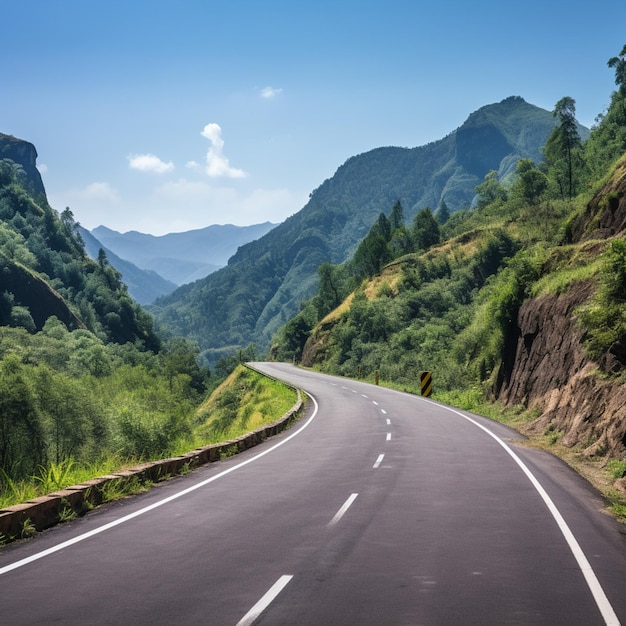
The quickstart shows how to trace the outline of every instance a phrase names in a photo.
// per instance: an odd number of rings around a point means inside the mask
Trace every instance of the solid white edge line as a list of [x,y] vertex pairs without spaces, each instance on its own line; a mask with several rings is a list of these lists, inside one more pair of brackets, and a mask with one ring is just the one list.
[[384,458],[384,454],[380,454],[377,459],[374,465],[373,464],[373,469],[375,469],[379,467],[382,462],[383,458]]
[[425,401],[445,409],[460,416],[480,428],[490,436],[511,456],[527,477],[540,495],[557,524],[583,574],[589,588],[607,626],[620,626],[620,622],[598,579],[592,567],[562,515],[548,494],[535,476],[515,452],[501,439],[487,428],[472,418],[448,406],[423,398]]
[[338,511],[328,524],[328,526],[332,526],[338,523],[358,496],[358,493],[352,493]]
[[282,575],[276,582],[237,624],[236,626],[250,626],[271,603],[291,580],[294,575]]
[[296,431],[264,451],[199,483],[116,520],[35,554],[0,568],[0,575],[4,574],[62,550],[82,541],[92,537],[124,523],[162,506],[203,487],[251,463],[272,452],[298,435],[311,423],[318,413],[318,403],[312,395],[307,393],[314,405],[313,413],[303,425]]

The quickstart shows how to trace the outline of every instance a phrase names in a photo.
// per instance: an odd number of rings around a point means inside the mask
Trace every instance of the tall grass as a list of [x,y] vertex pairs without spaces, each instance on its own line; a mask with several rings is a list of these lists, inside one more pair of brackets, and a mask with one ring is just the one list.
[[[138,456],[109,453],[98,458],[89,463],[77,461],[70,457],[59,462],[40,466],[37,474],[20,480],[14,480],[6,472],[0,471],[0,509],[38,497],[96,477],[111,474],[134,466],[146,461],[177,456],[202,446],[233,439],[279,419],[297,402],[297,394],[293,389],[277,381],[268,378],[241,365],[198,409],[193,420],[193,426],[172,439],[161,451],[153,450],[152,454]],[[129,486],[111,485],[107,499],[114,499],[129,492]]]

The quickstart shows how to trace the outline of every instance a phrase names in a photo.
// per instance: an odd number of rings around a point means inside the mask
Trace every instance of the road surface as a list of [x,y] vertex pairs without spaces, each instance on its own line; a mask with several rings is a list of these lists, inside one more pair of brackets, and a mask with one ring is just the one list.
[[551,455],[524,446],[521,437],[507,427],[409,394],[302,370],[286,364],[271,363],[254,365],[305,390],[311,395],[306,415],[291,429],[244,453],[160,485],[147,493],[102,507],[79,519],[0,550],[0,624],[183,624],[386,625],[519,624],[582,625],[626,623],[626,537],[616,522],[601,511],[602,501],[586,482]]

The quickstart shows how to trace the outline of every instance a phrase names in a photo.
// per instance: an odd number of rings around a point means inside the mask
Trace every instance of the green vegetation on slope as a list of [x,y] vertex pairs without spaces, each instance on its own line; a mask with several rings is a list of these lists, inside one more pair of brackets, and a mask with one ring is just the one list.
[[69,330],[55,318],[50,318],[41,332],[32,334],[22,328],[0,327],[0,470],[14,481],[39,473],[39,467],[72,459],[80,466],[108,456],[139,459],[157,458],[175,448],[179,440],[188,437],[192,430],[194,410],[202,400],[206,377],[196,364],[197,352],[172,341],[161,353],[140,352],[130,344],[104,343],[86,329]]
[[[102,379],[76,374],[70,378],[59,375],[42,365],[28,371],[14,355],[0,361],[1,410],[8,406],[21,409],[31,420],[22,420],[14,431],[14,443],[21,437],[25,446],[34,436],[49,442],[50,450],[57,453],[55,459],[45,462],[43,456],[30,458],[26,473],[10,475],[5,471],[0,474],[0,508],[12,505],[147,461],[179,455],[212,443],[226,442],[278,420],[297,403],[297,392],[293,389],[241,365],[198,407],[198,395],[185,387],[187,380],[180,374],[168,384],[157,363],[142,367],[121,366],[115,375]],[[86,384],[96,388],[90,394],[79,393]],[[136,491],[146,487],[134,482],[130,487]],[[75,340],[71,338],[68,348],[76,350]],[[84,369],[75,362],[75,373]],[[19,396],[21,403],[14,402]]]
[[297,394],[295,390],[277,381],[262,375],[255,371],[240,365],[232,373],[211,395],[201,406],[196,413],[194,421],[198,424],[194,434],[205,443],[214,443],[231,440],[255,430],[280,418],[297,403]]
[[[505,184],[491,171],[477,187],[478,201],[476,210],[455,212],[437,231],[429,211],[417,213],[411,226],[380,216],[349,261],[337,266],[327,264],[320,267],[318,294],[301,305],[301,310],[275,336],[271,354],[277,359],[295,359],[344,376],[372,376],[376,370],[383,379],[415,389],[419,370],[434,370],[437,389],[458,391],[479,388],[488,393],[493,387],[506,354],[515,347],[515,322],[521,303],[540,290],[565,289],[584,279],[600,286],[595,297],[579,315],[589,334],[588,348],[592,357],[611,349],[622,364],[626,366],[626,322],[624,318],[626,257],[623,238],[608,242],[607,215],[615,215],[621,191],[594,191],[620,182],[622,165],[614,163],[626,150],[626,97],[622,78],[609,110],[584,143],[574,119],[575,103],[571,97],[559,100],[553,113],[557,122],[543,149],[548,159],[538,166],[529,158],[521,158]],[[588,241],[588,232],[606,233],[595,245]],[[390,214],[402,215],[401,204],[395,204]],[[599,208],[589,200],[600,192]]]
[[[132,301],[117,271],[112,268],[102,253],[96,262],[88,258],[69,208],[59,214],[49,206],[43,192],[34,197],[32,190],[41,187],[41,180],[29,181],[22,166],[7,157],[0,162],[0,490],[5,491],[22,479],[48,472],[50,468],[70,463],[79,471],[105,459],[145,459],[167,454],[193,431],[193,413],[203,399],[209,383],[208,372],[198,366],[198,349],[181,339],[163,340],[154,330],[151,316]],[[14,149],[19,140],[1,136],[0,145]],[[28,154],[28,143],[25,149],[16,152]]]
[[350,258],[381,212],[389,212],[396,201],[400,201],[409,222],[422,209],[430,207],[438,214],[443,205],[451,212],[470,208],[475,195],[475,187],[490,170],[497,170],[502,177],[513,171],[519,158],[540,159],[542,147],[557,121],[549,112],[529,104],[519,97],[512,97],[471,114],[465,124],[439,141],[416,148],[382,147],[350,158],[332,176],[313,191],[305,207],[259,240],[241,247],[226,267],[157,301],[151,309],[160,324],[197,342],[210,364],[225,353],[253,343],[264,353],[274,333],[298,311],[300,302],[314,294],[318,283],[317,269],[323,263],[340,264]]

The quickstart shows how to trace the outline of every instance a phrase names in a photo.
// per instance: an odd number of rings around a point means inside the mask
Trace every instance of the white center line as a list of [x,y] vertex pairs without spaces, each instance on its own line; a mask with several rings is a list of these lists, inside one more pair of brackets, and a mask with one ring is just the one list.
[[384,454],[380,454],[377,459],[374,465],[373,464],[373,469],[375,469],[379,467],[382,462],[383,458],[384,458]]
[[368,398],[368,396],[364,394],[361,394],[363,398],[369,399]]
[[386,415],[388,413],[383,409],[381,409],[381,413]]
[[248,626],[252,624],[271,603],[291,580],[294,575],[283,575],[278,580],[264,595],[236,625],[237,626]]
[[375,406],[378,406],[378,402],[374,401],[372,401]]
[[391,439],[391,433],[387,433],[386,437],[386,441],[390,441]]
[[359,493],[352,493],[338,511],[329,523],[328,526],[332,526],[338,523],[343,516],[354,501],[357,497]]
[[312,414],[303,425],[290,435],[265,450],[202,481],[175,493],[152,504],[82,534],[30,556],[0,568],[0,576],[4,574],[69,547],[129,521],[188,494],[209,484],[269,454],[301,433],[313,420],[316,416],[319,408],[316,400],[309,392],[308,396],[313,400],[314,409]]
[[389,418],[386,419],[386,424],[389,425],[391,424],[391,422]]

